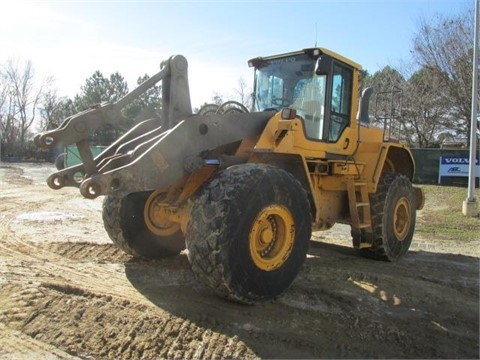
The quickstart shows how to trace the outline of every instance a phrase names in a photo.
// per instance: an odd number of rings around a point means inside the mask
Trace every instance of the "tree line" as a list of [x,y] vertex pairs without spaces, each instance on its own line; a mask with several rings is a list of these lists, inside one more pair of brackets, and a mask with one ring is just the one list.
[[[439,147],[445,140],[468,140],[470,127],[473,38],[473,10],[457,16],[438,16],[429,22],[422,18],[413,39],[409,63],[399,67],[386,66],[373,74],[364,71],[362,78],[363,87],[373,86],[376,94],[371,101],[371,121],[382,127],[386,122],[400,139],[412,147]],[[117,101],[129,92],[128,84],[119,72],[106,76],[97,70],[87,79],[77,95],[72,98],[59,97],[51,85],[51,78],[40,82],[35,77],[32,63],[28,61],[22,65],[12,60],[0,67],[0,139],[2,160],[8,157],[27,159],[40,156],[31,139],[35,132],[53,129],[59,126],[64,119],[97,103]],[[124,119],[119,126],[104,126],[89,139],[93,145],[108,145],[139,120],[161,116],[161,87],[156,85],[123,110]],[[245,80],[241,79],[235,92],[237,100],[250,109],[251,99]],[[224,96],[217,94],[210,101],[218,105],[222,102]],[[147,79],[149,75],[143,75],[136,80],[138,85]]]
[[472,70],[473,66],[473,10],[461,15],[448,17],[438,16],[431,22],[422,19],[413,40],[410,63],[397,68],[387,66],[372,75],[364,74],[364,86],[371,86],[376,89],[377,95],[371,105],[373,113],[377,115],[373,120],[381,123],[392,118],[397,120],[397,129],[400,139],[412,147],[425,148],[438,147],[446,141],[467,143],[469,138],[471,113]]
[[[87,110],[96,104],[104,102],[116,102],[129,92],[128,84],[120,73],[116,72],[107,77],[97,70],[87,79],[77,95],[72,98],[59,97],[56,91],[50,87],[51,79],[44,80],[38,87],[31,62],[27,62],[21,67],[17,62],[9,61],[0,71],[0,135],[2,160],[6,160],[10,157],[16,159],[37,160],[58,155],[44,152],[35,148],[32,139],[35,132],[58,128],[65,119],[81,111]],[[155,85],[123,110],[123,119],[118,126],[107,125],[100,128],[89,139],[92,145],[109,145],[123,133],[140,120],[157,117],[161,114],[161,87]],[[148,74],[138,78],[137,83],[139,84],[148,79]],[[63,150],[57,148],[57,153]]]

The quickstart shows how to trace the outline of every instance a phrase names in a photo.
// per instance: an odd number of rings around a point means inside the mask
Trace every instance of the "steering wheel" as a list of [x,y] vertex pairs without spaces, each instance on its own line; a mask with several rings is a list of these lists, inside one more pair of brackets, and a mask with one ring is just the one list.
[[220,105],[216,111],[216,114],[222,114],[241,113],[245,113],[250,111],[244,106],[244,105],[239,102],[235,101],[227,101]]

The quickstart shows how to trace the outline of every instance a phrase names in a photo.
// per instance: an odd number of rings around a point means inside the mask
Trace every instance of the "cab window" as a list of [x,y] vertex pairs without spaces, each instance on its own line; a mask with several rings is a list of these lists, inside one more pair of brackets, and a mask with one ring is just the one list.
[[297,111],[297,113],[303,121],[307,138],[317,140],[323,140],[325,98],[326,76],[322,75],[311,78],[306,78],[298,81],[294,89],[294,101],[292,105]]
[[330,123],[328,137],[328,141],[333,142],[337,141],[340,137],[345,128],[349,125],[350,121],[351,104],[352,94],[352,82],[353,74],[352,70],[339,64],[334,64],[333,68],[332,89]]

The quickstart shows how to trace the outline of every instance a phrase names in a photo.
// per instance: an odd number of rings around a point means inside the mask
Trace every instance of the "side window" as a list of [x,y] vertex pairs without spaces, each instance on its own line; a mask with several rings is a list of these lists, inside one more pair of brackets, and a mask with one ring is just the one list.
[[[275,76],[272,76],[270,79],[271,84],[270,88],[270,92],[269,96],[273,99],[282,101],[283,97],[283,79]],[[284,104],[279,104],[282,105]]]
[[348,68],[334,63],[333,70],[331,108],[329,133],[328,140],[332,142],[337,141],[345,128],[349,125],[351,108],[353,71]]
[[298,114],[302,119],[304,123],[307,138],[317,140],[323,140],[324,120],[325,97],[326,79],[326,75],[312,77],[299,80],[295,86],[294,91],[294,101],[292,105],[296,109]]
[[257,107],[262,111],[268,108],[275,108],[279,105],[282,105],[283,91],[284,84],[283,83],[283,79],[275,76],[264,73],[260,73],[256,80],[256,92],[257,96],[256,101]]

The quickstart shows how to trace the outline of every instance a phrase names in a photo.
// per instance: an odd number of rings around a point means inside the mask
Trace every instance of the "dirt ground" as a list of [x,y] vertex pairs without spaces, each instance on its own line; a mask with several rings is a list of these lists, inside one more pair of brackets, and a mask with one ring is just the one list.
[[480,241],[464,245],[460,239],[442,240],[415,237],[411,252],[398,263],[379,262],[359,257],[350,246],[349,228],[337,225],[328,232],[314,234],[306,262],[299,276],[284,296],[274,302],[253,306],[240,305],[219,299],[196,281],[185,254],[172,259],[157,261],[137,260],[123,253],[112,244],[103,228],[101,216],[101,200],[84,200],[76,189],[50,190],[45,183],[46,175],[54,171],[52,165],[2,164],[0,172],[0,359],[79,358],[85,359],[118,358],[195,358],[474,358],[479,358],[479,273]]

